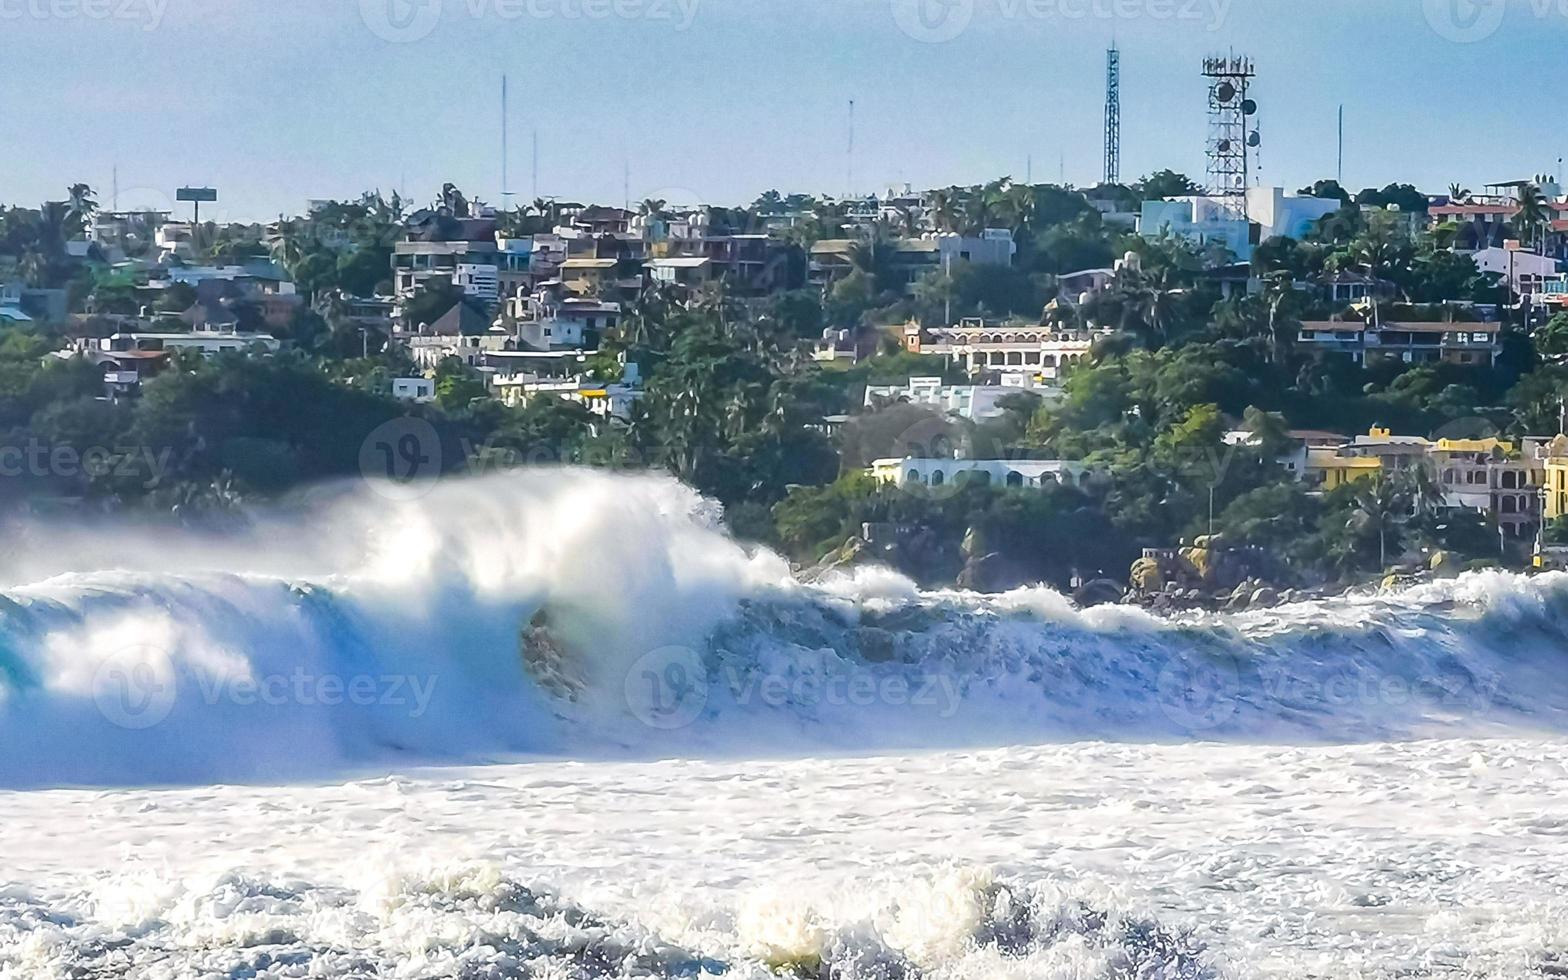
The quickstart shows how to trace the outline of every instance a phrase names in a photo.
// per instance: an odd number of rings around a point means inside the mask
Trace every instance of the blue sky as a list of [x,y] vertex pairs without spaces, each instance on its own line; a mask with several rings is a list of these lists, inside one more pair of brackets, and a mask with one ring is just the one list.
[[616,203],[629,196],[742,204],[767,188],[840,194],[847,186],[847,101],[857,101],[854,191],[908,181],[922,187],[1025,175],[1032,157],[1034,179],[1094,183],[1100,174],[1104,49],[1114,34],[1123,52],[1124,176],[1168,166],[1201,176],[1206,120],[1200,58],[1232,48],[1258,60],[1263,180],[1295,187],[1335,171],[1335,110],[1347,106],[1346,183],[1354,188],[1407,178],[1432,191],[1555,170],[1568,145],[1554,109],[1568,82],[1568,0],[1400,0],[0,0],[0,117],[8,140],[0,159],[0,201],[33,204],[78,179],[94,184],[107,205],[112,170],[118,163],[122,206],[156,203],[182,183],[216,184],[223,195],[214,217],[261,219],[301,209],[307,199],[402,187],[423,202],[447,179],[489,202],[500,197],[499,80],[508,72],[512,91],[512,190],[531,194],[531,131],[540,131],[540,192]]

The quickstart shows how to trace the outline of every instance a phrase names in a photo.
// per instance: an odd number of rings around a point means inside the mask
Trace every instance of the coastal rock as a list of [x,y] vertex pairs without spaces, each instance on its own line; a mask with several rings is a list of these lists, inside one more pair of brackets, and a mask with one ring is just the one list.
[[1192,569],[1196,577],[1203,582],[1209,582],[1213,580],[1214,574],[1214,552],[1205,548],[1192,547],[1184,549],[1180,552],[1182,558]]
[[1085,607],[1118,603],[1125,597],[1125,590],[1117,583],[1108,579],[1099,579],[1087,583],[1074,592],[1073,599],[1078,606]]
[[1459,576],[1463,569],[1461,564],[1451,553],[1444,551],[1438,551],[1432,555],[1429,565],[1429,569],[1437,578],[1454,578]]
[[1129,577],[1131,587],[1136,591],[1143,594],[1154,594],[1166,589],[1167,581],[1158,559],[1145,557],[1139,559],[1133,564]]

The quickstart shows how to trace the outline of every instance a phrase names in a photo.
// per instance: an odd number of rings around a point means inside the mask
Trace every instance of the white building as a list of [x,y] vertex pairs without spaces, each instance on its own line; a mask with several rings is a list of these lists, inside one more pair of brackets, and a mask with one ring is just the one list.
[[1303,238],[1315,222],[1339,209],[1339,200],[1289,195],[1280,187],[1250,189],[1245,196],[1245,214],[1238,214],[1228,199],[1198,196],[1144,202],[1138,228],[1139,234],[1150,240],[1166,235],[1182,239],[1201,249],[1211,246],[1223,246],[1240,262],[1250,262],[1255,244],[1276,237]]
[[1534,294],[1543,290],[1544,284],[1559,277],[1559,263],[1554,259],[1529,252],[1495,247],[1490,247],[1474,252],[1471,256],[1480,272],[1499,276],[1501,281],[1506,284],[1510,283],[1513,295]]
[[416,378],[393,378],[391,392],[397,400],[424,403],[435,401],[435,382],[431,379],[420,377]]
[[1085,463],[1056,460],[989,460],[904,458],[876,460],[871,467],[871,475],[881,482],[901,487],[922,486],[936,488],[976,481],[997,487],[1040,488],[1052,485],[1083,486],[1094,478],[1092,470]]
[[495,376],[491,383],[496,396],[507,406],[524,407],[537,397],[557,397],[582,404],[592,413],[601,417],[626,421],[630,419],[633,407],[643,394],[643,389],[621,383],[607,384],[580,379],[559,380],[528,375]]
[[536,350],[549,350],[597,348],[599,338],[604,331],[616,329],[621,320],[621,306],[617,303],[568,294],[557,284],[547,284],[532,292],[521,290],[507,301],[507,311],[513,322],[513,327],[517,340]]
[[1011,265],[1018,250],[1011,230],[987,228],[977,238],[952,233],[935,235],[940,263],[945,270],[960,262],[970,262],[981,265]]
[[946,357],[973,373],[990,371],[1032,375],[1041,382],[1057,381],[1063,369],[1088,355],[1096,341],[1110,332],[1079,331],[1063,332],[1044,325],[993,323],[976,318],[963,320],[956,326],[926,329],[913,322],[904,328],[904,348],[911,353]]
[[492,305],[499,300],[500,293],[499,278],[500,266],[493,264],[459,262],[455,267],[452,277],[453,285],[466,295]]
[[275,353],[282,345],[272,334],[215,330],[202,330],[188,333],[140,332],[118,332],[106,338],[86,342],[105,352],[123,352],[198,351],[207,357],[221,353],[242,352]]
[[398,334],[393,338],[405,345],[415,365],[423,370],[433,370],[447,357],[454,357],[471,367],[480,367],[488,356],[503,350],[511,340],[503,333],[489,333],[480,335],[448,334]]
[[516,407],[525,406],[538,397],[556,397],[580,403],[595,415],[625,421],[630,420],[634,404],[643,397],[638,364],[624,362],[622,379],[618,382],[608,383],[585,377],[585,358],[581,353],[498,352],[487,359],[491,390],[504,404]]
[[974,421],[983,421],[999,417],[1005,413],[999,402],[1010,395],[1029,393],[1052,403],[1062,397],[1061,389],[1053,386],[1038,385],[1032,375],[1015,374],[1003,376],[999,385],[948,385],[939,377],[913,377],[904,385],[876,386],[867,385],[863,404],[868,410],[882,404],[900,402],[928,407],[944,413],[956,415]]

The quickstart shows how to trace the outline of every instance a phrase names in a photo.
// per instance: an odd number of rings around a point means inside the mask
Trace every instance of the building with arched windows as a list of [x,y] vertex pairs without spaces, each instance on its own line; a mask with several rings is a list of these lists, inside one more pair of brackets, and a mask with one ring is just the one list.
[[950,327],[926,328],[912,322],[903,328],[904,348],[911,353],[947,357],[972,374],[1003,373],[1028,373],[1044,381],[1055,381],[1070,366],[1086,357],[1096,341],[1107,335],[1110,331],[1061,331],[1045,325],[996,322],[972,318]]
[[1093,471],[1083,462],[1055,460],[992,460],[904,458],[877,460],[871,467],[871,474],[881,482],[903,487],[921,486],[939,488],[974,483],[1003,487],[1034,488],[1056,485],[1083,487],[1094,480]]

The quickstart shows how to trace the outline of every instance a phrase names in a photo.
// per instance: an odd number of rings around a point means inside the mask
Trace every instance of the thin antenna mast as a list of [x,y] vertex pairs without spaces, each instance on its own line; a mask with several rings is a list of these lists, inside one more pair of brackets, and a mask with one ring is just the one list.
[[1107,72],[1104,135],[1104,171],[1103,182],[1108,185],[1120,183],[1121,146],[1120,82],[1121,62],[1119,50],[1114,41],[1107,52]]
[[854,161],[855,139],[855,99],[850,99],[848,105],[848,139],[846,173],[846,197],[852,198],[854,194]]
[[503,73],[501,85],[501,194],[503,210],[509,209],[512,193],[509,180],[509,123],[508,100],[508,77]]

